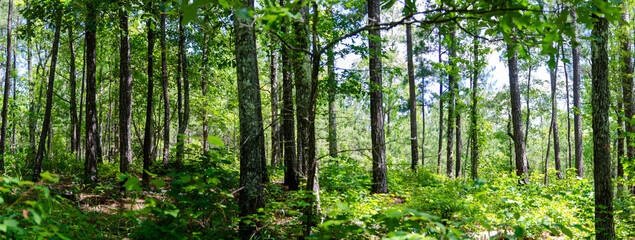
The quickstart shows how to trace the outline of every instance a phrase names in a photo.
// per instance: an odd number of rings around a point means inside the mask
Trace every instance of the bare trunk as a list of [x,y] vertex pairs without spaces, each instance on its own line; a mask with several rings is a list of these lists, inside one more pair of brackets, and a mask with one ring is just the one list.
[[[443,97],[443,75],[444,74],[440,73],[439,78],[439,123],[438,121],[439,129],[438,141],[437,170],[437,174],[441,174],[441,158],[442,153],[443,119],[443,111],[444,107],[443,106],[444,102]],[[442,62],[441,48],[442,46],[441,34],[441,30],[439,27],[438,52],[438,63],[441,64]]]
[[[278,52],[276,48],[278,44],[272,43],[270,46],[269,64],[270,66],[269,71],[271,90],[270,88],[271,106],[271,114],[272,118],[271,127],[271,165],[273,166],[278,165],[278,161],[282,156],[282,147],[280,126],[279,101],[278,92],[279,94],[278,77]],[[274,41],[274,36],[272,36],[270,41]]]
[[517,52],[514,45],[507,44],[507,48],[509,72],[510,90],[511,100],[512,116],[513,134],[515,158],[516,162],[516,175],[523,178],[519,183],[523,184],[527,183],[527,174],[528,172],[525,143],[523,138],[522,119],[519,87],[518,80],[518,65]]
[[[388,188],[386,179],[387,171],[385,149],[385,143],[383,113],[382,71],[381,52],[382,51],[381,36],[381,29],[371,28],[368,32],[369,49],[370,53],[369,62],[370,90],[370,108],[372,151],[372,157],[373,161],[372,168],[372,184],[371,193],[388,193]],[[369,25],[374,26],[378,26],[381,21],[380,18],[381,13],[380,9],[381,1],[377,0],[367,0],[368,8],[368,17]]]
[[411,169],[415,171],[418,164],[418,154],[417,125],[416,102],[416,88],[414,76],[414,68],[412,40],[412,24],[407,24],[406,27],[407,49],[407,60],[408,74],[409,90],[410,130],[411,152]]
[[97,20],[97,12],[89,2],[86,17],[86,31],[85,35],[86,39],[86,116],[85,124],[86,138],[86,145],[84,177],[88,181],[92,182],[97,181],[97,162],[101,157],[99,149],[99,137],[97,117],[96,92],[96,81],[95,77],[96,71],[96,42]]
[[[148,172],[152,164],[153,140],[154,125],[153,124],[153,93],[154,83],[153,72],[154,60],[153,56],[154,52],[154,42],[153,15],[151,14],[146,23],[147,35],[147,42],[148,46],[147,53],[147,75],[148,79],[147,86],[146,116],[143,147],[143,167],[142,182],[147,185],[149,182],[149,176]],[[147,1],[147,11],[152,14],[153,11],[152,0]],[[202,72],[206,72],[205,68]],[[205,138],[203,142],[206,142]]]
[[560,156],[560,149],[558,128],[557,109],[557,98],[556,100],[557,92],[556,94],[557,88],[557,64],[555,67],[550,69],[551,89],[551,103],[552,111],[551,115],[552,119],[553,137],[554,151],[554,157],[555,167],[557,174],[558,179],[562,179],[561,165]]
[[456,70],[456,66],[454,62],[454,58],[456,57],[455,48],[455,31],[453,27],[451,27],[450,32],[450,44],[448,60],[450,68],[450,73],[448,79],[449,88],[448,89],[449,96],[448,103],[448,117],[446,155],[446,161],[447,165],[446,169],[446,173],[449,178],[454,178],[454,154],[453,150],[454,144],[454,132],[457,127],[455,122],[456,118],[456,113],[455,108],[456,103],[455,96],[457,92],[457,76],[452,72]]
[[7,59],[6,63],[5,86],[3,98],[2,115],[2,124],[0,130],[0,172],[4,172],[4,161],[6,136],[7,124],[7,111],[9,98],[11,71],[11,57],[12,27],[12,18],[13,0],[9,0],[9,6],[7,19],[7,42],[6,53]]
[[471,129],[470,127],[471,136],[470,140],[471,146],[471,175],[474,180],[478,178],[478,173],[479,151],[479,127],[478,122],[480,117],[477,110],[478,104],[478,75],[480,71],[480,65],[478,61],[479,54],[479,43],[478,39],[474,36],[473,43],[474,65],[473,69],[472,78],[472,97],[471,120]]
[[572,50],[573,78],[573,91],[574,113],[574,132],[575,154],[575,166],[578,177],[584,177],[583,160],[583,149],[581,124],[581,92],[580,87],[581,83],[580,74],[580,54],[579,45],[575,43],[578,41],[577,24],[576,25],[577,18],[577,14],[574,8],[571,12],[573,20],[572,21],[572,26],[574,34],[572,41]]
[[128,12],[126,11],[124,6],[120,6],[119,17],[121,32],[120,39],[120,59],[119,104],[119,133],[120,173],[127,173],[131,170],[129,168],[132,161],[131,136],[132,98],[132,78],[130,68],[130,47],[129,40],[128,17]]
[[[295,132],[294,119],[293,87],[291,55],[290,49],[286,45],[282,44],[281,54],[283,85],[283,106],[282,110],[283,124],[282,128],[283,130],[284,155],[285,169],[284,184],[288,186],[290,191],[299,190],[299,186],[297,171]],[[281,27],[281,33],[288,33],[284,23]],[[280,0],[280,5],[285,6],[286,4],[284,0]]]
[[161,13],[161,22],[160,26],[161,30],[161,66],[162,76],[163,98],[164,103],[163,134],[163,148],[162,163],[164,167],[167,167],[169,159],[170,135],[170,108],[169,91],[169,87],[167,69],[166,44],[166,14],[164,8]]

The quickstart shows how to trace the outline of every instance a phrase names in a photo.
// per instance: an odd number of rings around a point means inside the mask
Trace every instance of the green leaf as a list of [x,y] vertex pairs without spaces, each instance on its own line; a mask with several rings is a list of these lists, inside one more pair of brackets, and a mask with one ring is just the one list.
[[164,214],[166,214],[172,216],[176,218],[178,216],[179,210],[177,209],[173,209],[175,210],[164,210]]
[[59,177],[56,175],[49,173],[51,172],[46,171],[40,174],[40,175],[43,180],[53,182],[57,182],[59,181]]
[[219,137],[213,136],[209,136],[208,139],[209,142],[219,147],[225,147],[224,143],[223,142]]
[[18,222],[16,220],[12,219],[5,219],[1,225],[0,223],[0,231],[5,232],[7,232],[7,229],[11,227],[16,228],[18,227]]
[[42,224],[41,223],[42,218],[41,218],[40,214],[39,214],[33,209],[29,209],[29,212],[33,215],[33,219],[36,224],[38,225]]
[[159,188],[160,188],[166,185],[166,182],[165,181],[160,179],[158,179],[150,181],[150,184],[154,185]]
[[123,186],[127,188],[125,189],[128,191],[140,191],[142,190],[140,186],[141,185],[139,179],[136,177],[129,177],[127,181],[126,182]]
[[559,224],[555,224],[562,232],[562,233],[566,235],[570,238],[573,238],[573,235],[572,231],[563,225]]
[[396,1],[394,0],[388,0],[382,7],[383,10],[389,9],[393,6]]

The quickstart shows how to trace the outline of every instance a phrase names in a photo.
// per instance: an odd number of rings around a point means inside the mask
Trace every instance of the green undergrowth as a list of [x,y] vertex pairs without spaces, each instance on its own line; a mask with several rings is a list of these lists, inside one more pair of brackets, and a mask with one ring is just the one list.
[[[513,239],[543,239],[553,235],[573,239],[594,238],[594,195],[592,181],[577,178],[569,171],[562,180],[552,179],[547,187],[542,184],[542,174],[530,175],[528,184],[519,185],[514,173],[488,173],[488,177],[474,180],[463,178],[453,180],[425,169],[416,171],[389,169],[389,194],[370,194],[371,177],[367,168],[350,158],[342,158],[324,160],[320,167],[320,209],[319,222],[312,230],[311,239],[472,239],[478,236]],[[153,179],[147,187],[142,186],[137,175],[116,175],[116,165],[103,164],[100,185],[83,185],[78,179],[67,177],[60,179],[54,174],[44,173],[40,182],[23,181],[19,178],[3,177],[0,186],[0,239],[236,239],[239,219],[237,201],[239,175],[234,153],[215,150],[186,160],[184,167],[177,171],[154,170]],[[284,166],[269,167],[272,182],[265,185],[266,208],[260,210],[260,239],[297,239],[304,235],[303,211],[308,206],[305,191],[289,191],[281,184]],[[623,192],[615,201],[616,231],[619,238],[629,239],[635,237],[635,198]],[[130,204],[111,211],[99,211],[109,200],[118,203],[142,201],[136,209]],[[95,198],[80,200],[78,193]],[[122,193],[118,181],[124,183]]]

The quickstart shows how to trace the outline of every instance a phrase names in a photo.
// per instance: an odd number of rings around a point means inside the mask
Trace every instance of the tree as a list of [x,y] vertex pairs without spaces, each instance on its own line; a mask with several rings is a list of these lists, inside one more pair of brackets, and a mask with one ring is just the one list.
[[381,53],[382,49],[381,38],[381,30],[378,28],[381,21],[380,17],[381,13],[380,9],[381,1],[377,0],[367,0],[368,10],[368,22],[371,27],[368,31],[369,49],[370,103],[371,134],[372,150],[372,184],[371,193],[388,193],[388,188],[386,179],[387,171],[385,149],[384,127],[383,116],[382,70]]
[[71,131],[71,152],[75,153],[79,152],[81,129],[79,125],[78,117],[77,112],[77,96],[76,65],[75,56],[74,39],[73,35],[74,33],[73,29],[74,21],[72,21],[68,27],[69,48],[70,54],[70,58],[69,56],[70,64],[69,80],[70,86],[70,109]]
[[[439,123],[438,121],[439,126],[438,145],[437,168],[437,174],[441,174],[441,161],[442,147],[443,125],[443,108],[444,103],[443,94],[443,75],[441,72],[439,75]],[[441,53],[442,45],[441,36],[442,36],[441,32],[441,28],[439,26],[438,47],[438,63],[441,64],[442,62],[442,57]]]
[[[454,27],[452,26],[449,31],[450,44],[448,57],[448,61],[450,69],[450,73],[448,76],[448,91],[449,95],[448,102],[448,117],[446,155],[447,155],[446,160],[447,166],[446,171],[448,178],[454,178],[454,154],[453,150],[454,146],[454,139],[455,129],[457,129],[457,123],[455,122],[457,117],[456,110],[455,111],[456,103],[455,96],[458,91],[458,86],[456,76],[454,72],[456,69],[455,59],[456,55],[455,42],[456,33]],[[457,151],[457,155],[459,154]]]
[[[635,125],[631,124],[631,121],[635,112],[635,99],[633,96],[634,87],[633,82],[633,74],[630,43],[630,35],[621,22],[620,23],[621,28],[619,32],[620,38],[620,74],[622,90],[622,102],[624,118],[624,129],[626,133],[635,133]],[[621,141],[625,141],[626,151],[626,159],[618,158],[621,165],[625,165],[620,162],[624,160],[629,163],[635,156],[635,147],[631,144],[633,140],[630,134],[626,134]],[[628,14],[626,9],[622,11],[621,17],[624,22],[628,22],[629,20]],[[622,7],[625,8],[626,5],[622,3]]]
[[55,74],[60,37],[61,25],[63,13],[60,11],[61,5],[60,3],[53,3],[55,4],[54,8],[56,13],[55,30],[53,44],[51,52],[51,62],[48,82],[45,112],[37,153],[34,163],[33,179],[39,179],[40,177],[41,170],[47,136],[50,130],[51,120],[51,116],[53,97]]
[[591,42],[591,55],[592,93],[592,106],[593,150],[595,201],[595,225],[596,239],[615,239],[615,234],[613,212],[613,188],[611,176],[610,143],[610,126],[608,114],[610,103],[610,95],[608,65],[608,55],[607,48],[609,23],[607,19],[596,14],[591,15],[595,21],[593,24],[592,36],[596,37]]
[[416,87],[414,77],[414,71],[412,39],[412,24],[406,24],[407,54],[408,79],[409,85],[409,105],[410,115],[411,157],[411,169],[415,170],[418,163],[418,153],[417,126],[416,103]]
[[[204,29],[203,37],[201,66],[203,70],[201,82],[201,86],[202,96],[206,100],[208,88],[207,90],[208,73],[207,68],[208,70],[208,60],[209,62],[208,49],[209,34],[207,30],[208,29]],[[208,115],[207,108],[203,106],[202,113],[203,143],[203,151],[207,152],[209,148],[208,133],[209,129],[208,124]],[[209,14],[205,13],[203,23],[208,23],[209,19]]]
[[130,63],[131,59],[130,54],[129,31],[128,22],[128,14],[125,1],[120,1],[119,6],[119,22],[121,31],[120,36],[120,65],[119,98],[119,133],[120,173],[128,173],[130,165],[132,163],[131,132],[132,102],[132,79],[130,67]]
[[582,128],[581,117],[581,94],[580,87],[581,83],[580,76],[580,48],[578,42],[578,35],[576,22],[577,18],[576,9],[571,9],[572,20],[572,27],[573,35],[572,40],[572,45],[573,89],[574,115],[574,132],[575,154],[575,166],[578,177],[584,177],[583,160]]
[[[151,155],[153,151],[153,134],[154,130],[153,121],[153,95],[154,83],[153,72],[154,60],[153,56],[154,52],[154,42],[153,11],[152,0],[146,2],[146,10],[149,14],[146,24],[148,50],[147,51],[147,74],[148,80],[147,85],[146,116],[143,147],[143,172],[142,177],[144,185],[149,183],[149,176],[148,172],[152,163]],[[205,137],[203,142],[206,142]]]
[[97,117],[96,88],[96,42],[97,18],[96,1],[90,1],[86,3],[85,32],[86,56],[86,112],[85,117],[86,151],[85,155],[84,176],[85,180],[93,182],[97,180],[97,165],[98,159],[101,159],[101,153],[99,150],[99,137]]
[[[556,92],[557,90],[557,64],[554,65],[556,66],[550,67],[551,103],[552,109],[551,118],[552,116],[551,122],[553,135],[554,153],[555,168],[557,172],[558,179],[562,178],[561,168],[560,153],[560,149],[558,129],[557,112]],[[546,176],[549,172],[545,172]]]
[[[190,107],[189,93],[190,89],[189,86],[187,54],[185,43],[186,39],[183,20],[183,14],[181,14],[179,21],[179,52],[178,56],[179,74],[177,78],[178,92],[179,92],[177,101],[178,103],[178,120],[177,149],[177,158],[176,163],[179,168],[182,164],[183,158],[185,151],[185,145],[186,131],[189,123]],[[182,84],[180,83],[182,78]]]
[[479,137],[479,114],[477,110],[478,104],[478,76],[480,70],[479,57],[479,41],[476,35],[473,39],[473,57],[474,55],[473,64],[471,94],[472,101],[471,110],[470,141],[472,146],[471,153],[471,175],[474,180],[478,178],[478,163],[480,150]]
[[[236,67],[238,91],[240,135],[240,179],[239,183],[241,190],[239,201],[241,219],[239,229],[241,238],[245,240],[257,237],[256,220],[250,216],[260,213],[258,209],[265,207],[262,185],[261,146],[265,144],[258,135],[263,134],[262,120],[257,118],[263,116],[258,112],[260,101],[260,88],[257,65],[257,54],[255,32],[252,16],[246,19],[234,13],[234,28]],[[243,6],[254,9],[254,0],[241,0]]]
[[306,53],[309,49],[308,34],[308,7],[301,4],[297,10],[300,15],[300,19],[293,21],[293,40],[295,49],[292,54],[294,78],[296,93],[296,107],[297,131],[297,150],[296,164],[297,170],[306,177],[307,173],[306,163],[307,164],[306,152],[308,147],[307,142],[309,137],[308,134],[309,100],[310,89],[309,60],[309,55]]
[[6,54],[7,58],[6,63],[6,69],[4,91],[3,97],[2,116],[2,124],[0,130],[0,171],[4,171],[4,164],[5,144],[6,140],[7,120],[7,111],[9,98],[11,71],[11,46],[12,36],[11,32],[12,28],[12,18],[13,0],[9,0],[8,8],[7,23],[7,35]]
[[270,70],[269,74],[270,78],[271,106],[272,121],[271,126],[271,152],[272,150],[271,159],[271,165],[277,165],[279,160],[282,156],[282,152],[281,131],[279,122],[279,114],[278,107],[279,103],[278,98],[279,100],[278,94],[279,90],[278,81],[278,57],[277,44],[273,43],[274,39],[272,35],[270,46],[270,52],[269,56]]
[[[163,150],[162,163],[164,167],[167,167],[169,159],[170,133],[170,108],[169,91],[169,87],[167,69],[166,42],[166,9],[162,9],[160,23],[161,38],[160,42],[161,46],[161,66],[162,76],[163,98],[164,103],[163,136]],[[165,6],[165,0],[163,0],[161,5]]]
[[332,47],[327,50],[327,52],[328,84],[329,88],[328,93],[328,110],[329,108],[328,123],[329,123],[328,130],[329,155],[334,158],[338,157],[337,134],[337,105],[336,100],[337,88],[337,84],[335,72],[335,54]]
[[[296,148],[295,137],[294,114],[293,89],[293,81],[291,71],[292,67],[290,50],[288,46],[282,43],[281,53],[283,86],[283,106],[282,110],[283,124],[282,128],[283,132],[284,156],[285,168],[284,184],[288,186],[290,190],[298,190],[299,188],[298,178],[296,170]],[[281,33],[287,33],[287,29],[283,23],[280,30]],[[281,7],[286,5],[284,0],[280,0]]]
[[512,115],[513,134],[512,136],[514,143],[514,148],[516,164],[516,172],[517,176],[522,177],[520,184],[525,184],[527,181],[527,162],[525,144],[523,136],[520,95],[518,76],[518,56],[516,48],[516,45],[507,43],[507,50],[509,74]]

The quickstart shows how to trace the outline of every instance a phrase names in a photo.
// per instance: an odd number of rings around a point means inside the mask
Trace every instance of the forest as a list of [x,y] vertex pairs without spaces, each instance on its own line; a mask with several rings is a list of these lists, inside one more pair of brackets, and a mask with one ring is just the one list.
[[0,173],[0,239],[527,239],[635,239],[635,86],[634,81],[635,1],[626,0],[198,0],[0,0]]

